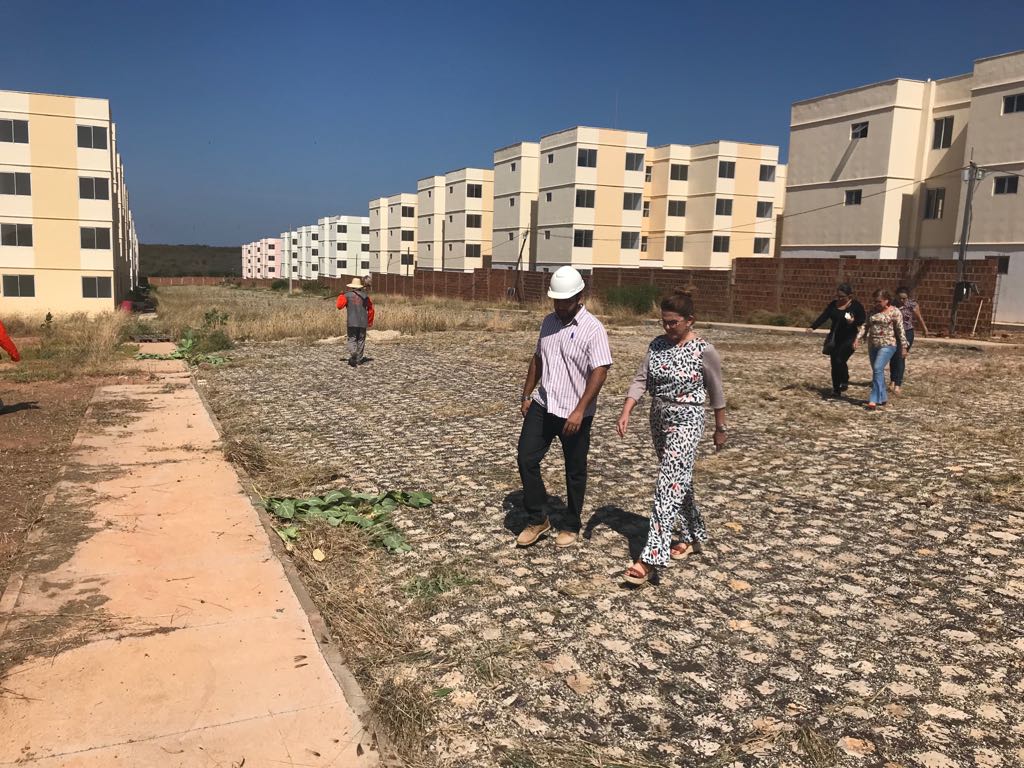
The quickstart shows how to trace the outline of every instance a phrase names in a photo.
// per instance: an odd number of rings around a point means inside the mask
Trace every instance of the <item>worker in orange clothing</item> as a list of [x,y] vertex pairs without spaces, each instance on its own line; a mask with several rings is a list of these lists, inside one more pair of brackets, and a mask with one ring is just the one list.
[[8,334],[1,321],[0,323],[0,348],[7,352],[7,353],[14,362],[20,361],[20,355],[14,343]]
[[336,305],[339,310],[347,308],[347,350],[349,355],[348,362],[349,366],[355,367],[365,360],[365,347],[366,335],[368,328],[372,327],[374,319],[374,307],[360,278],[356,277],[347,286],[347,290],[338,296]]

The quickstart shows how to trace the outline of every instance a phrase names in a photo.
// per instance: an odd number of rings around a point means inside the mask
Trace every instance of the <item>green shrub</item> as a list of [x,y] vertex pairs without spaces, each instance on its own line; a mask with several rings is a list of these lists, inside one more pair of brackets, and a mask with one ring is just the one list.
[[662,290],[655,285],[628,285],[608,288],[604,292],[604,300],[611,307],[620,307],[625,308],[639,315],[648,314],[652,312],[661,298]]
[[288,286],[288,281],[284,279],[274,279],[270,285],[270,289],[274,291],[280,291],[287,290]]

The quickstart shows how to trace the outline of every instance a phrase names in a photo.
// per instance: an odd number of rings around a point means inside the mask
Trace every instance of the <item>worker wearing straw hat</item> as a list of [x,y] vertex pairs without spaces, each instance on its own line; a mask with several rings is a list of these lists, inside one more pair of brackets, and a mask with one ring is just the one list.
[[347,290],[338,296],[336,305],[339,310],[347,308],[347,342],[348,362],[349,366],[355,367],[365,360],[365,345],[367,329],[373,325],[374,317],[374,306],[367,293],[360,278],[356,277],[347,285]]

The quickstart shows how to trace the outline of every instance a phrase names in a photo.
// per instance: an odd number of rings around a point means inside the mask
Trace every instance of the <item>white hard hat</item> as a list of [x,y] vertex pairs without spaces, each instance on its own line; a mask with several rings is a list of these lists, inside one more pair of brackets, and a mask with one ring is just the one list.
[[584,281],[580,273],[574,267],[566,265],[559,268],[552,275],[547,296],[553,299],[569,299],[582,292],[585,287]]

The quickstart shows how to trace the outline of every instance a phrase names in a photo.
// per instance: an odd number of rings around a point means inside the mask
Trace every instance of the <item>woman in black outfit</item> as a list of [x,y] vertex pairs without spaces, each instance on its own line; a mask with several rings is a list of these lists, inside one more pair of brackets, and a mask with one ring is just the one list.
[[843,283],[837,287],[835,300],[831,302],[807,330],[808,334],[820,326],[827,320],[831,320],[831,329],[821,352],[830,356],[833,393],[838,396],[849,387],[849,371],[847,363],[854,350],[853,344],[857,337],[859,328],[865,321],[866,317],[864,308],[852,295],[852,290],[849,284]]

